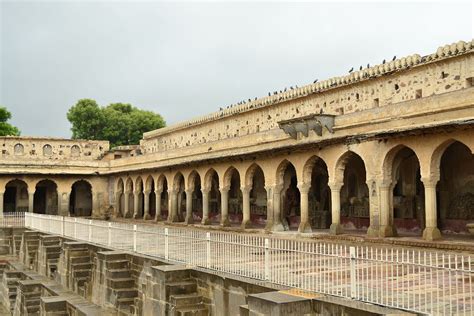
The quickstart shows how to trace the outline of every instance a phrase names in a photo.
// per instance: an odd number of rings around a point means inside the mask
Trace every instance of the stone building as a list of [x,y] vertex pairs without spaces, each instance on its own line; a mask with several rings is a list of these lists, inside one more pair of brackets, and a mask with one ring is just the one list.
[[184,222],[190,225],[229,225],[278,231],[293,230],[308,232],[327,229],[335,235],[350,231],[363,231],[372,236],[395,236],[399,234],[418,234],[429,240],[440,238],[442,234],[466,233],[466,224],[474,220],[474,41],[460,42],[440,47],[435,53],[423,57],[416,54],[301,87],[288,89],[191,120],[146,133],[138,146],[120,147],[110,151],[108,142],[43,138],[5,137],[0,139],[2,146],[0,165],[0,206],[3,212],[24,211],[68,216],[125,217],[155,221]]

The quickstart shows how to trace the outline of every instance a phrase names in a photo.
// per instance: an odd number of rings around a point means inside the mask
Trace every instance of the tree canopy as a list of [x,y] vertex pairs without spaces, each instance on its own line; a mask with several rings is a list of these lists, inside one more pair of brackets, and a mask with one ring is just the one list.
[[20,130],[16,127],[7,122],[11,117],[12,116],[10,112],[5,108],[7,107],[0,106],[0,136],[19,136],[20,134]]
[[144,132],[164,127],[166,124],[162,116],[151,111],[142,110],[125,103],[113,103],[104,107],[99,106],[95,100],[89,99],[81,99],[73,106],[69,110],[67,114],[68,119],[72,125],[71,131],[73,140],[74,139],[108,140],[112,147],[123,145],[138,144]]

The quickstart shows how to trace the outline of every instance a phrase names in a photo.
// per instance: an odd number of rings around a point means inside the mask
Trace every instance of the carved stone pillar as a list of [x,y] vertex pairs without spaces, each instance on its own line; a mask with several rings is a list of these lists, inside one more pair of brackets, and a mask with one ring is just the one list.
[[221,216],[220,225],[224,227],[230,226],[229,217],[228,219],[229,195],[229,187],[222,187],[221,189],[220,187],[221,203]]
[[271,205],[273,209],[271,223],[266,226],[273,231],[284,231],[285,229],[282,222],[281,216],[281,205],[280,207],[281,193],[283,186],[281,185],[266,186],[267,192],[267,196],[273,200]]
[[65,216],[69,216],[69,202],[70,193],[68,192],[58,192],[58,214],[56,215]]
[[297,186],[300,192],[300,210],[301,208],[300,224],[298,230],[299,232],[304,233],[311,233],[312,231],[311,225],[309,221],[309,206],[308,195],[311,184],[302,184]]
[[425,192],[425,208],[426,226],[423,232],[423,239],[431,241],[441,239],[441,233],[437,226],[437,212],[436,189],[436,185],[439,180],[439,175],[438,177],[424,178],[421,179],[423,183]]
[[[34,192],[28,192],[28,212],[33,213],[34,211]],[[3,204],[2,202],[2,206],[3,208]]]
[[150,212],[150,195],[151,191],[149,190],[144,190],[144,212],[143,219],[147,220],[151,219]]
[[3,218],[4,210],[4,191],[1,191],[0,194],[0,218]]
[[160,188],[155,190],[155,211],[156,209],[155,216],[155,221],[160,221],[162,220],[161,209],[161,198],[162,188]]
[[192,211],[192,199],[193,189],[190,189],[186,190],[186,212],[185,223],[188,224],[192,224],[194,223]]
[[140,212],[141,205],[140,204],[140,191],[136,191],[132,194],[134,194],[134,208],[133,217],[134,219],[138,219],[141,217]]
[[342,231],[342,227],[340,223],[340,191],[343,184],[342,182],[334,182],[329,184],[329,186],[331,190],[331,211],[332,223],[330,227],[330,233],[333,234],[341,234],[343,230]]
[[251,188],[247,187],[241,187],[242,195],[243,199],[243,218],[241,226],[242,229],[248,228],[251,226],[250,215],[250,194]]
[[379,237],[392,237],[397,235],[396,229],[393,224],[393,210],[391,204],[392,192],[393,184],[389,181],[380,181],[378,185],[380,193],[380,222],[381,220],[380,226]]
[[380,218],[378,201],[378,193],[377,184],[374,179],[367,179],[366,183],[369,191],[369,226],[366,234],[370,237],[378,237],[380,233]]
[[130,195],[130,191],[125,191],[124,196],[124,217],[127,218],[131,217],[130,210],[129,211],[130,205],[130,199],[129,201]]
[[204,225],[210,225],[209,210],[209,190],[202,190],[204,189],[201,190],[202,194],[203,212],[202,222],[200,222]]
[[177,222],[179,221],[178,210],[178,191],[174,189],[170,189],[168,190],[169,204],[169,210],[168,221],[171,222]]

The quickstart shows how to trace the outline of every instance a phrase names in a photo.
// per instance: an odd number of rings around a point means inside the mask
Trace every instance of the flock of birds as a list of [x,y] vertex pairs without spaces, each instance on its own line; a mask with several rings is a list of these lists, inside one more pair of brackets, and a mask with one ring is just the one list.
[[[249,102],[253,101],[253,100],[249,98],[248,100],[243,100],[237,103],[227,106],[226,109],[232,108],[246,103]],[[274,95],[285,92],[289,90],[297,89],[298,87],[296,84],[295,87],[291,86],[288,88],[285,87],[283,90],[278,91],[274,91],[273,94]],[[352,73],[354,71],[354,67],[352,67],[348,72],[348,73]],[[313,84],[318,83],[318,79],[314,79]],[[396,56],[392,57],[392,61],[396,61]],[[360,72],[363,68],[363,66],[360,66],[359,68]],[[220,106],[219,110],[222,111],[225,109],[221,107]],[[385,58],[382,62],[384,65],[386,62]],[[268,96],[271,96],[272,94],[271,92],[268,92]],[[367,64],[367,68],[370,68],[370,64]],[[258,100],[256,96],[254,100]]]

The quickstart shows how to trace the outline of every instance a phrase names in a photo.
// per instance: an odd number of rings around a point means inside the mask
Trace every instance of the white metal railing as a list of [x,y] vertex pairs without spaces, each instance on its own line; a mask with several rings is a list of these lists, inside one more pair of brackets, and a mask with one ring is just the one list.
[[0,213],[0,227],[24,227],[25,225],[25,217],[23,212],[3,212],[5,213]]
[[473,262],[471,255],[451,252],[442,252],[395,248],[356,246],[307,240],[286,239],[238,233],[210,232],[189,228],[181,228],[121,223],[56,216],[26,213],[25,222],[27,227],[49,233],[58,234],[108,247],[149,255],[202,268],[260,280],[313,292],[322,293],[420,313],[440,315],[474,315],[474,301],[472,281],[474,277]]

